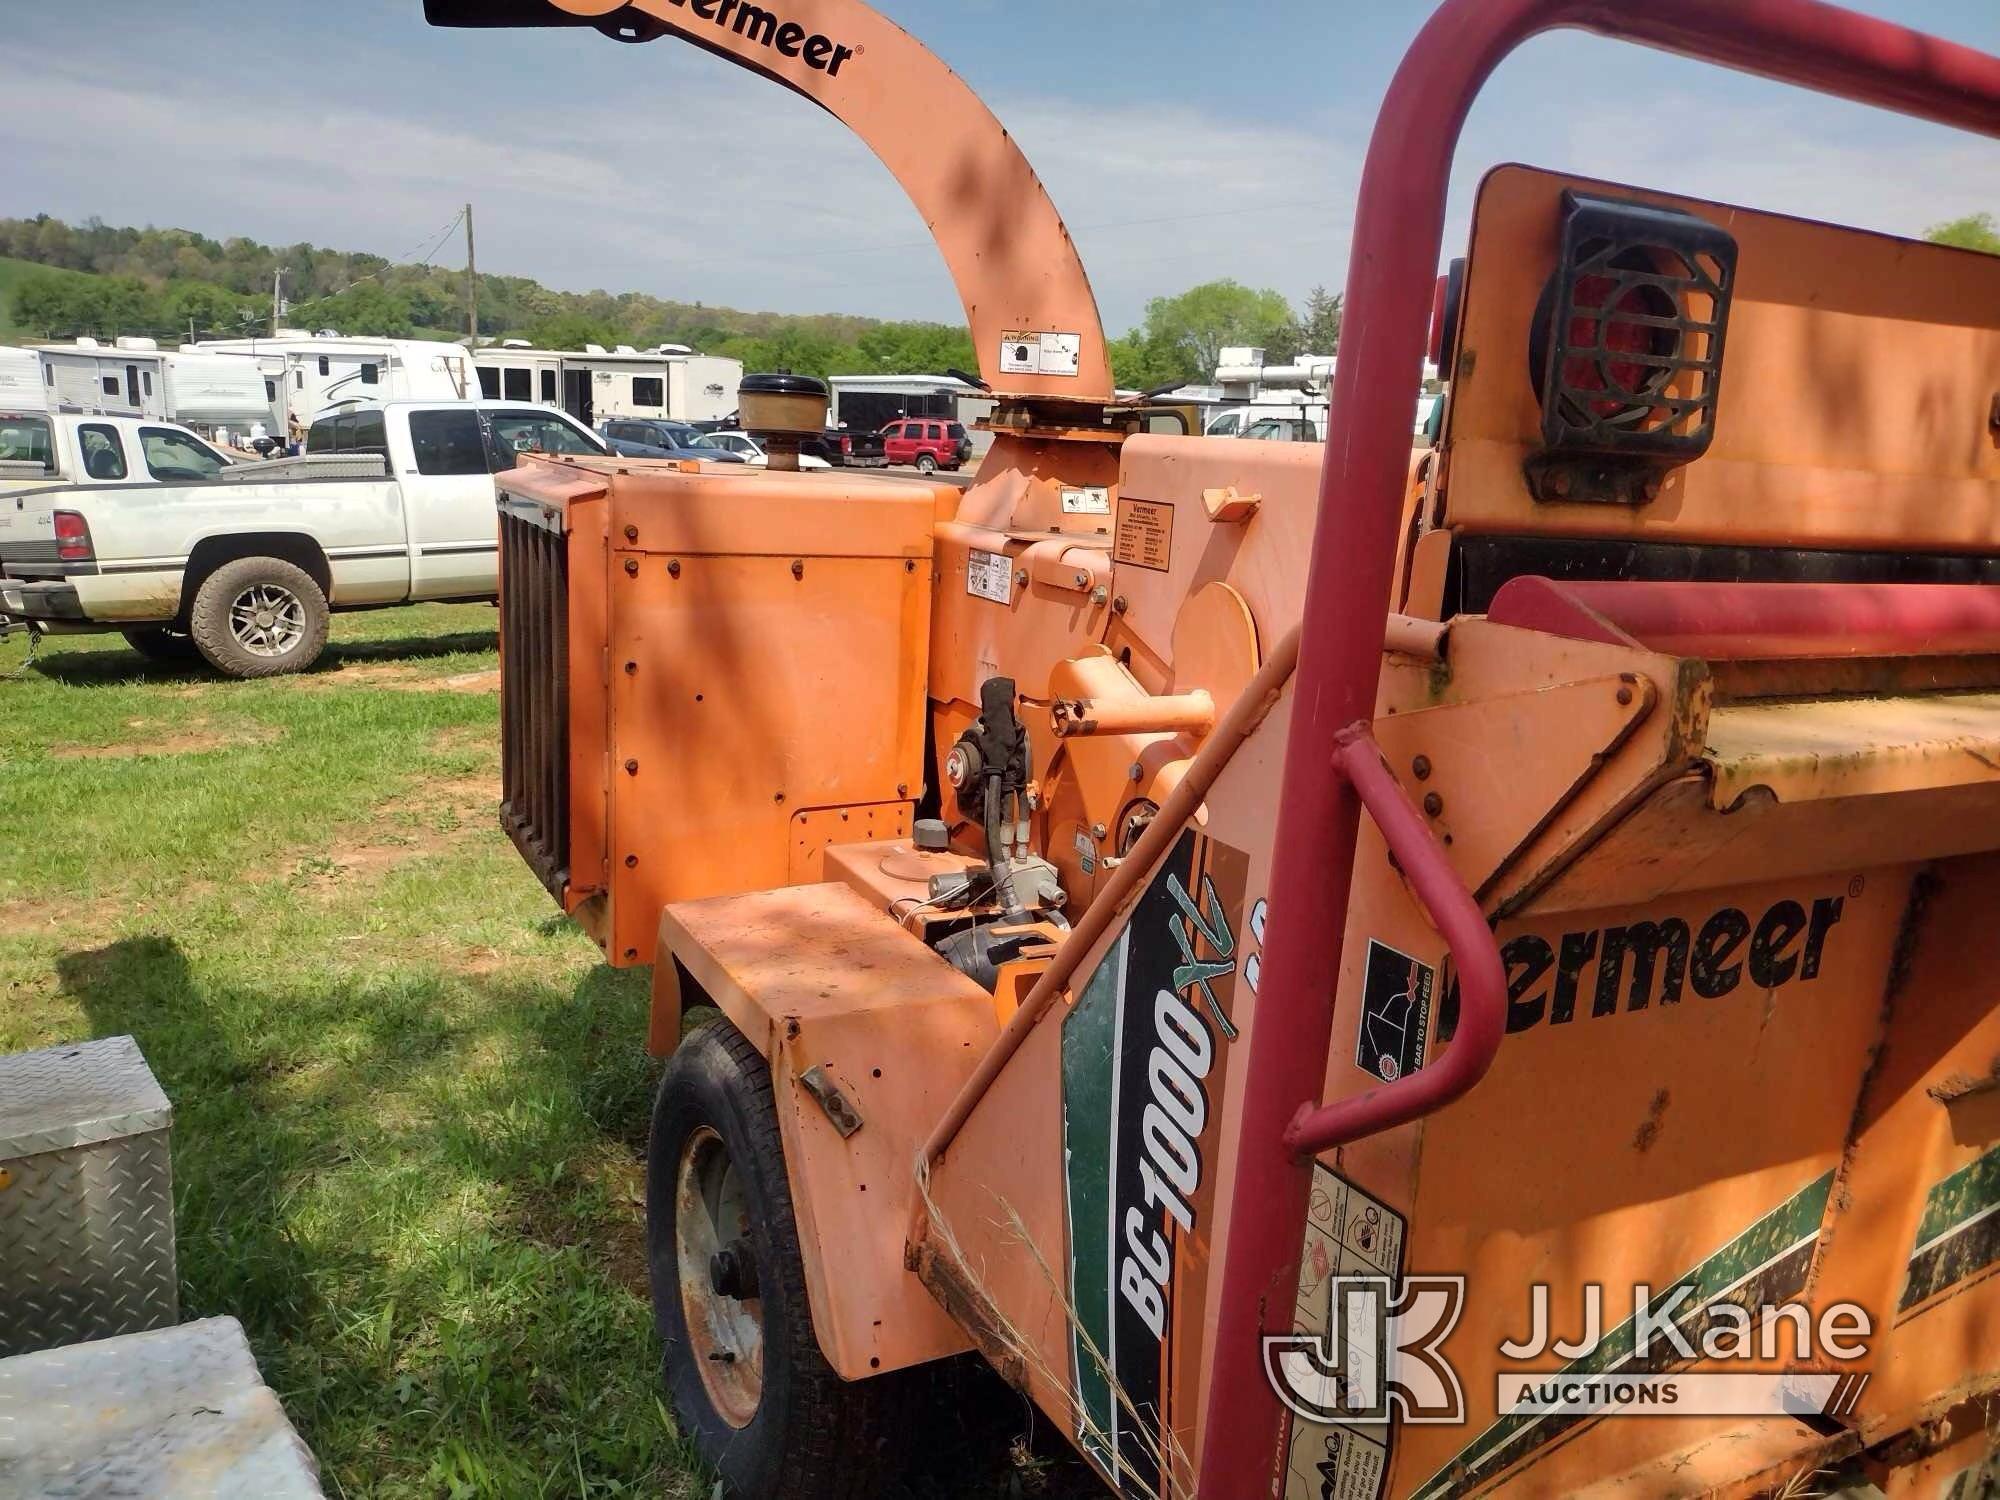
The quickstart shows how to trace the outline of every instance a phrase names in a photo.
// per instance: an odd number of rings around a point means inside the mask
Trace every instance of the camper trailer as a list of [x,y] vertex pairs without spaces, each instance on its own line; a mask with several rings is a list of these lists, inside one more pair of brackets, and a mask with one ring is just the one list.
[[625,344],[608,350],[593,343],[578,351],[540,351],[517,339],[477,350],[472,356],[481,394],[491,399],[530,400],[560,408],[590,426],[615,418],[662,418],[689,422],[720,421],[735,414],[743,364],[736,359],[700,354],[682,345],[662,344],[644,351]]
[[439,400],[462,399],[477,394],[466,349],[452,342],[340,336],[328,330],[317,334],[280,329],[275,337],[205,341],[183,347],[184,352],[251,356],[262,374],[268,404],[262,417],[283,433],[293,420],[307,427],[323,408],[345,401],[407,399]]
[[536,403],[558,409],[563,408],[563,354],[536,349],[525,340],[510,339],[492,347],[474,351],[473,364],[482,398]]
[[21,351],[39,366],[37,405],[47,408],[167,420],[204,432],[267,420],[269,411],[266,385],[252,362],[240,358],[205,352],[162,351],[153,339],[127,337],[106,344],[90,338],[41,345]]

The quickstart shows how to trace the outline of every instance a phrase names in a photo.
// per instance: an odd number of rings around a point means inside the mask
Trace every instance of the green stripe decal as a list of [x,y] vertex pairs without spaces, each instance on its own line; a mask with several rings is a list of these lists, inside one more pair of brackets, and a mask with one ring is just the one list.
[[1978,1214],[2000,1205],[2000,1147],[1996,1147],[1965,1167],[1934,1185],[1926,1197],[1924,1213],[1915,1236],[1915,1245],[1919,1250]]
[[[1807,1257],[1793,1254],[1820,1231],[1833,1182],[1831,1171],[1794,1195],[1656,1294],[1651,1307],[1661,1307],[1683,1284],[1694,1288],[1681,1304],[1675,1322],[1683,1331],[1701,1325],[1705,1308],[1731,1289],[1786,1261],[1780,1280],[1790,1284],[1768,1288],[1780,1302],[1802,1290]],[[1417,1490],[1417,1500],[1446,1495],[1467,1481],[1485,1482],[1492,1474],[1478,1472],[1504,1453],[1504,1468],[1586,1418],[1508,1414],[1500,1417]],[[1632,1362],[1637,1329],[1635,1316],[1607,1332],[1593,1352],[1562,1367],[1560,1374],[1571,1376],[1606,1373]],[[1635,1371],[1663,1366],[1658,1339],[1645,1362],[1633,1366]]]
[[1933,1186],[1927,1193],[1898,1309],[1906,1311],[2000,1260],[2000,1158],[2000,1147],[1996,1147]]
[[1086,1454],[1109,1470],[1112,1454],[1090,1433],[1111,1434],[1115,1407],[1104,1368],[1082,1339],[1085,1333],[1103,1357],[1109,1358],[1112,1287],[1109,1177],[1114,1100],[1116,1030],[1128,931],[1093,972],[1063,1026],[1061,1042],[1066,1176],[1071,1252],[1070,1293],[1081,1333],[1073,1333],[1075,1392],[1080,1409],[1077,1439]]

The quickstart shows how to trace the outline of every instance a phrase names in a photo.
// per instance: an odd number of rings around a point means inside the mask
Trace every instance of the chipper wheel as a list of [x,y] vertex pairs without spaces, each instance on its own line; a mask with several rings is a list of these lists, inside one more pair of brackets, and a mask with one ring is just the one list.
[[723,1478],[728,1494],[748,1500],[861,1500],[879,1495],[891,1468],[903,1381],[897,1377],[846,1383],[828,1366],[814,1334],[769,1072],[758,1050],[720,1015],[689,1033],[665,1069],[654,1108],[648,1163],[648,1250],[656,1323],[663,1346],[663,1374],[681,1426]]

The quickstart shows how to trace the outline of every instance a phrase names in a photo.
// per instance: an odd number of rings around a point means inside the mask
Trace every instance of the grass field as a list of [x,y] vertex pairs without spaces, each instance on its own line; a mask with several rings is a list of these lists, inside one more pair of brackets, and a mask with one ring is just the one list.
[[[117,637],[48,642],[32,668],[0,689],[0,1052],[122,1032],[134,1034],[176,1108],[173,1147],[184,1318],[228,1313],[243,1321],[268,1379],[325,1469],[328,1493],[346,1496],[708,1496],[657,1393],[655,1347],[645,1289],[641,1160],[653,1070],[641,1054],[647,977],[604,968],[591,942],[559,915],[497,829],[497,675],[490,607],[436,606],[338,618],[327,659],[307,676],[244,684],[141,661]],[[1096,1493],[1033,1425],[1018,1398],[980,1372],[954,1368],[942,1381],[955,1415],[932,1426],[909,1486],[912,1496],[1064,1496]],[[0,646],[0,672],[22,654]]]

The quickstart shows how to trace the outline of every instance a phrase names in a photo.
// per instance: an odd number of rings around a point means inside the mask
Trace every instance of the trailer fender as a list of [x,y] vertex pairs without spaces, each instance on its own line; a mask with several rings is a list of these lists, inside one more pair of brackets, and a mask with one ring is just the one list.
[[815,884],[673,904],[662,913],[654,972],[650,1051],[667,1056],[677,1044],[685,1010],[711,1002],[760,1050],[770,1066],[815,1331],[828,1361],[844,1379],[860,1379],[968,1351],[972,1342],[905,1265],[904,1245],[918,1190],[914,1166],[921,1143],[998,1034],[993,998],[845,884]]

